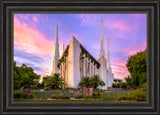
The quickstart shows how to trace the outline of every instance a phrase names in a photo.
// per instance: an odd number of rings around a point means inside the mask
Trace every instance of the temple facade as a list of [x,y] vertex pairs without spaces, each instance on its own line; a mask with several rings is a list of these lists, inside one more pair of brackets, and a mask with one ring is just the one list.
[[[59,53],[58,34],[58,25],[57,28],[57,34],[55,46],[55,55],[53,61],[53,69],[51,75],[52,75],[55,73],[60,73],[61,77],[64,78],[66,85],[66,87],[69,87],[78,88],[78,85],[80,81],[83,76],[87,76],[91,77],[94,75],[99,75],[101,79],[105,82],[106,85],[104,87],[100,87],[103,89],[107,91],[108,87],[112,87],[112,85],[114,82],[114,77],[112,74],[112,70],[110,62],[109,40],[108,38],[107,42],[108,46],[107,53],[107,59],[106,59],[104,47],[103,30],[103,20],[102,22],[102,26],[101,31],[102,29],[101,36],[101,43],[100,52],[98,60],[95,59],[83,46],[77,39],[73,36],[70,41],[66,48],[62,48],[64,49],[63,53],[61,57],[59,57]],[[59,59],[61,59],[62,60],[58,62]]]

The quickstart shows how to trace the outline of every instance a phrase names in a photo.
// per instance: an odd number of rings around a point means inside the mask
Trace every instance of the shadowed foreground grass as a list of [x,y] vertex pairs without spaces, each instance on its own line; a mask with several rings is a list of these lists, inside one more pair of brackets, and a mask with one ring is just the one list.
[[14,102],[114,102],[117,100],[113,98],[109,98],[111,99],[96,100],[40,100],[26,99],[22,99],[14,100]]

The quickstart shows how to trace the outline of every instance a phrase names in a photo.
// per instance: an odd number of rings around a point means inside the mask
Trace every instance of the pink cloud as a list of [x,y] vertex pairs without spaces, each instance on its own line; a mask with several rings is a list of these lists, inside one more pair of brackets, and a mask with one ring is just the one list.
[[51,70],[47,68],[41,68],[39,69],[45,73],[51,73]]
[[113,60],[114,63],[112,65],[112,72],[114,73],[114,77],[117,78],[117,77],[123,79],[129,75],[131,74],[129,73],[127,67],[126,66],[127,60],[121,60],[117,58],[114,58],[114,62]]
[[135,47],[136,49],[135,50],[131,50],[127,51],[126,56],[129,56],[134,55],[138,52],[140,51],[144,51],[147,47],[146,44],[147,46],[146,42],[144,43],[143,43],[139,46],[141,47]]
[[[49,56],[53,57],[54,53],[54,42],[53,40],[49,40],[34,27],[35,28],[33,28],[25,23],[24,22],[20,22],[15,16],[14,19],[14,46],[19,49],[22,50],[23,50],[28,53],[31,53],[39,57],[44,58],[48,56]],[[62,48],[60,48],[60,52],[62,52]]]

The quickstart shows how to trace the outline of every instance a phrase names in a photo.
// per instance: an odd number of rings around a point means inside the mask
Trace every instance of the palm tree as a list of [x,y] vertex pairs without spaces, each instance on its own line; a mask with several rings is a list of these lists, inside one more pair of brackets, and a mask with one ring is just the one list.
[[84,87],[89,88],[93,87],[93,83],[90,77],[82,77],[81,81],[79,82],[79,86],[80,86]]
[[93,84],[93,88],[96,89],[97,89],[97,87],[101,86],[105,86],[106,85],[103,80],[100,79],[98,75],[94,75],[91,79],[91,80]]
[[49,77],[45,80],[45,86],[51,89],[59,89],[60,87],[60,89],[65,85],[64,80],[63,78],[60,78],[60,74],[59,73],[55,73],[53,76]]

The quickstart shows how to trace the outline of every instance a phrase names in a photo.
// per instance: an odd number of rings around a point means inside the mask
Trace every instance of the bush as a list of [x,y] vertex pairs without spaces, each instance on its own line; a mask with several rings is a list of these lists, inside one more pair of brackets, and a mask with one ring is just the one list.
[[48,99],[45,97],[40,98],[43,100],[44,100]]
[[126,83],[121,83],[121,88],[126,89],[127,86]]
[[116,88],[120,88],[120,83],[117,83]]
[[135,95],[135,100],[138,101],[146,101],[146,92],[138,91]]
[[117,83],[113,83],[112,86],[114,88],[120,88],[120,83],[115,84]]
[[83,98],[83,95],[81,94],[75,94],[74,97],[75,99],[79,99]]
[[116,88],[116,84],[114,82],[112,85],[113,88]]
[[93,97],[89,95],[87,95],[86,94],[85,99],[91,99]]
[[26,99],[34,99],[36,96],[33,94],[24,94],[23,98],[24,97]]
[[96,99],[100,99],[102,97],[102,93],[99,91],[95,92],[93,92],[93,98]]
[[69,99],[69,96],[63,96],[62,99]]
[[136,99],[132,96],[133,97],[124,96],[119,97],[117,100],[133,100]]
[[65,96],[64,94],[59,94],[58,97],[58,99],[69,99],[69,96]]
[[50,97],[53,99],[58,99],[58,96],[54,94]]
[[76,90],[76,88],[68,87],[63,89],[64,91],[69,90]]
[[62,91],[60,90],[51,90],[51,92],[53,92],[58,93]]
[[142,91],[147,91],[147,84],[145,82],[142,86]]
[[141,91],[135,90],[137,91],[133,91],[129,93],[129,96],[122,96],[117,99],[118,100],[129,100],[142,101],[146,101],[146,92],[145,91]]
[[23,93],[19,92],[14,92],[14,98],[17,99],[23,98]]

